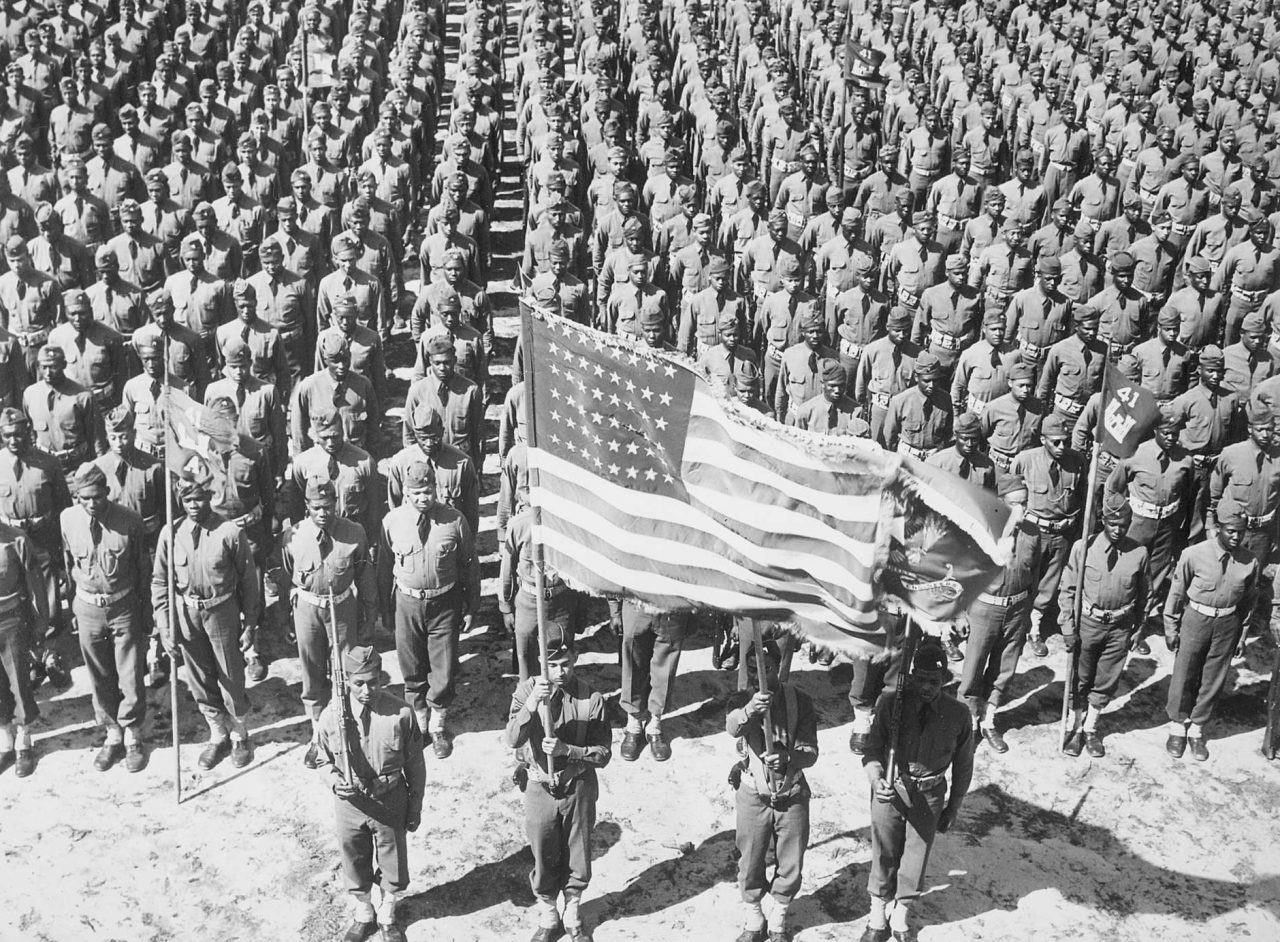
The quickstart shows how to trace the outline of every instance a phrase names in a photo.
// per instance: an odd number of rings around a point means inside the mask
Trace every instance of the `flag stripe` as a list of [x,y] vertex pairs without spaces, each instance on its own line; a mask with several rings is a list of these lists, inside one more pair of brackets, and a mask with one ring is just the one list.
[[809,453],[775,434],[769,434],[744,422],[732,420],[722,405],[707,391],[705,382],[700,379],[695,388],[690,409],[690,425],[691,431],[698,419],[705,419],[718,426],[732,429],[733,438],[762,455],[769,455],[774,462],[784,462],[794,467],[781,470],[789,477],[807,476],[805,472],[816,472],[822,476],[839,469],[815,454]]
[[[768,468],[738,454],[725,442],[705,435],[702,429],[691,428],[691,434],[685,449],[683,474],[687,484],[691,476],[701,476],[696,465],[703,464],[734,474],[750,487],[756,485],[769,490],[759,494],[759,504],[771,507],[780,505],[808,507],[813,515],[826,519],[834,517],[847,521],[868,522],[879,520],[881,504],[880,482],[856,475],[844,483],[862,487],[863,493],[844,493],[834,490],[819,490],[781,476]],[[838,483],[836,476],[828,476],[828,483]]]
[[[865,541],[859,543],[841,536],[839,545],[826,538],[806,538],[756,531],[760,539],[756,543],[687,504],[657,495],[639,495],[595,478],[592,474],[544,453],[535,457],[539,474],[530,501],[559,518],[579,524],[588,517],[604,539],[606,531],[615,535],[611,541],[623,553],[639,546],[647,546],[645,533],[661,533],[665,543],[649,548],[655,561],[678,560],[680,566],[686,562],[685,553],[712,551],[716,558],[705,562],[706,568],[723,571],[730,558],[740,558],[784,575],[800,573],[819,575],[832,588],[823,592],[852,600],[871,600],[874,594],[870,582],[875,547]],[[763,576],[735,566],[735,576],[748,583]],[[806,517],[778,512],[805,526],[817,526]],[[600,505],[612,511],[608,519],[596,511]],[[545,481],[545,472],[556,475],[558,482]],[[533,463],[537,449],[529,451]],[[696,548],[689,540],[698,540]]]
[[[878,622],[878,613],[873,610],[864,617],[862,625],[853,626],[837,618],[825,607],[804,601],[771,600],[709,585],[692,586],[698,595],[689,596],[690,585],[666,575],[620,565],[613,555],[604,556],[594,546],[581,543],[554,525],[545,524],[535,528],[535,538],[542,540],[546,549],[561,554],[581,566],[589,576],[598,574],[618,586],[644,596],[669,596],[690,599],[698,604],[730,611],[768,613],[788,609],[804,620],[822,625],[828,625],[844,631],[856,631],[870,641],[880,640],[884,635],[867,627]],[[572,567],[556,563],[563,575],[573,576]]]

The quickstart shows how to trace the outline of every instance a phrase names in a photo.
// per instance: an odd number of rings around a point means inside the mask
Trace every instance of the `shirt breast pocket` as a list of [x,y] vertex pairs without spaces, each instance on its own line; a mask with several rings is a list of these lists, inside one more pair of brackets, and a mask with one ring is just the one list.
[[67,410],[60,415],[57,423],[60,430],[65,434],[69,435],[75,433],[78,427],[78,416],[71,410]]
[[458,540],[452,537],[449,537],[430,547],[432,557],[438,562],[451,562],[453,559],[460,545]]
[[124,547],[104,547],[100,556],[103,574],[109,578],[116,576],[124,568]]
[[400,565],[412,568],[413,561],[424,552],[425,547],[414,540],[403,537],[393,537],[390,542],[391,551]]

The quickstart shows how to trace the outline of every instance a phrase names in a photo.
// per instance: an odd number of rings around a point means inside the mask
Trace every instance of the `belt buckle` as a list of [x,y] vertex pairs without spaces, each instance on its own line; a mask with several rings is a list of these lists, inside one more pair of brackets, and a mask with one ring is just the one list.
[[105,608],[109,606],[109,594],[105,593],[94,593],[92,597],[93,604],[98,607]]

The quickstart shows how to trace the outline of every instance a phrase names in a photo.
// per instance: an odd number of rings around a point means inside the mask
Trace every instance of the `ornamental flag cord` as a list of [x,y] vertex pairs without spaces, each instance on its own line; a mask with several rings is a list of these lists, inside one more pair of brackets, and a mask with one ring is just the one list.
[[1000,541],[1012,520],[1004,502],[948,474],[860,439],[823,437],[782,426],[730,399],[680,356],[651,349],[532,308],[524,318],[522,343],[529,416],[530,503],[541,516],[535,531],[546,560],[568,584],[589,594],[631,598],[659,610],[708,608],[777,621],[819,646],[872,654],[884,644],[879,608],[887,591],[926,624],[951,621],[1000,569],[1008,550]]

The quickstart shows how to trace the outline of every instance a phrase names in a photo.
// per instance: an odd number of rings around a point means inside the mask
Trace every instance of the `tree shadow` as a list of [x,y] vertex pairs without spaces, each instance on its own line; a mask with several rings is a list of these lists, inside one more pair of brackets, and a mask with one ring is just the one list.
[[[1070,901],[1115,918],[1141,914],[1174,916],[1190,923],[1203,923],[1244,907],[1248,900],[1260,901],[1271,914],[1280,914],[1280,877],[1270,876],[1253,884],[1193,875],[1155,864],[1139,856],[1109,829],[1082,821],[1077,816],[1038,806],[1014,797],[993,783],[969,793],[955,831],[938,841],[931,869],[934,874],[961,873],[949,886],[934,889],[921,898],[920,919],[929,924],[955,923],[996,910],[1014,911],[1025,897],[1038,890],[1053,889]],[[1133,896],[1118,888],[1123,884],[1144,889]]]
[[[526,908],[534,905],[535,899],[530,886],[529,877],[533,864],[533,856],[530,846],[526,845],[501,860],[479,865],[458,878],[405,898],[400,902],[399,911],[406,927],[418,921],[464,916],[510,902],[519,907]],[[592,859],[596,860],[605,855],[621,838],[621,827],[612,820],[597,821],[592,833]]]
[[723,830],[707,838],[689,852],[655,863],[641,872],[622,889],[585,902],[582,908],[586,924],[598,926],[608,921],[637,916],[647,916],[678,905],[717,885],[736,878],[736,849],[733,830]]

